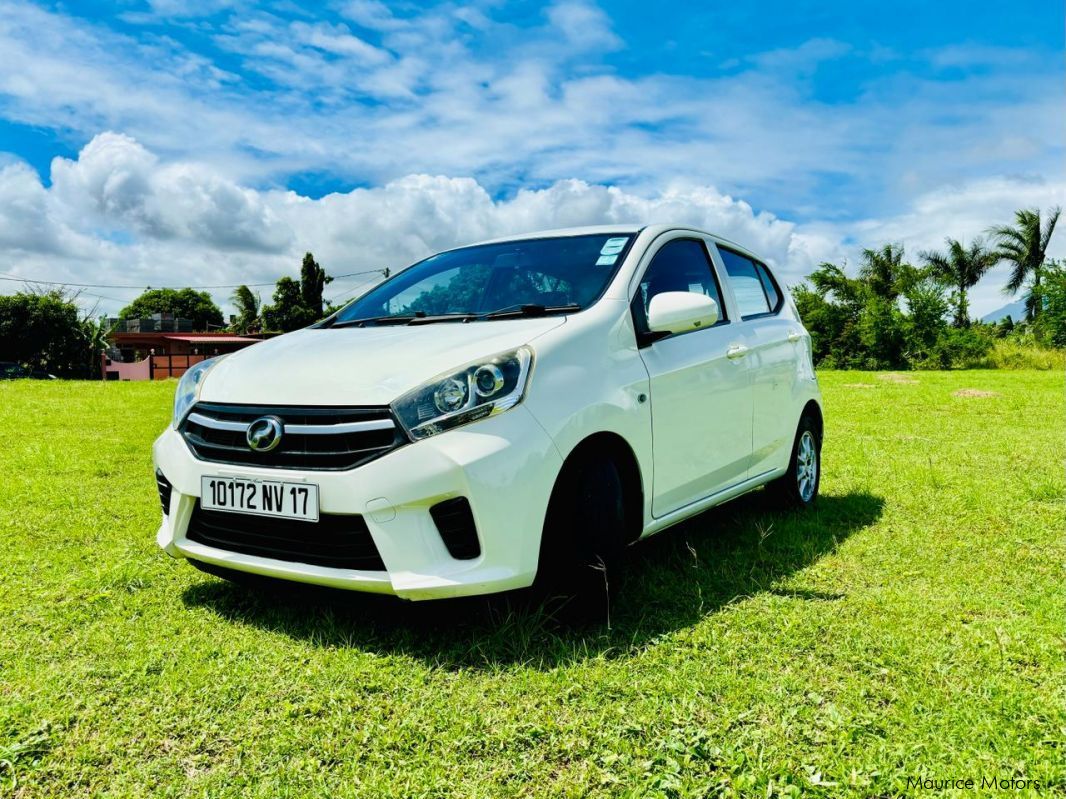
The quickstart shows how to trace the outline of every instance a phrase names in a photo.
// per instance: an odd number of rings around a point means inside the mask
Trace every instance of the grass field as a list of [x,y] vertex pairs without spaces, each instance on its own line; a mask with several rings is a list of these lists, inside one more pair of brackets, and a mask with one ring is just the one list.
[[[24,797],[155,796],[266,797],[717,796],[1033,795],[1066,791],[1066,714],[1063,709],[1064,529],[1064,381],[1061,372],[985,372],[888,374],[823,373],[826,414],[825,474],[819,508],[806,516],[768,512],[759,491],[654,539],[634,551],[631,578],[606,627],[562,630],[538,615],[484,600],[414,605],[355,596],[250,592],[218,581],[160,553],[153,544],[159,509],[148,456],[151,440],[168,422],[173,384],[20,382],[0,386],[0,540],[4,555],[0,579],[0,795]],[[908,787],[907,778],[1036,780],[1041,790],[927,790]]]

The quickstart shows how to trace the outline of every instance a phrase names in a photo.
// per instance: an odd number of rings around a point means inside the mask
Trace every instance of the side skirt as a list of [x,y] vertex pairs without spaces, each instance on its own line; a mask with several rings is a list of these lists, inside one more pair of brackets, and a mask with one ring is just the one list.
[[787,467],[782,469],[769,470],[754,476],[742,482],[684,506],[664,516],[652,520],[645,528],[638,540],[642,540],[649,537],[704,511],[745,494],[765,484],[782,475],[787,471]]

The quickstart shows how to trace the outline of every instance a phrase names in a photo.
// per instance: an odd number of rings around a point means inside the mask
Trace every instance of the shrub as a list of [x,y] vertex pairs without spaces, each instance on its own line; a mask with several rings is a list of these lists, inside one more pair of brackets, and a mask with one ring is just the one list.
[[964,368],[1060,370],[1066,367],[1066,350],[1058,349],[1042,346],[1030,340],[1024,343],[1013,339],[996,340],[991,350],[984,356],[959,365]]

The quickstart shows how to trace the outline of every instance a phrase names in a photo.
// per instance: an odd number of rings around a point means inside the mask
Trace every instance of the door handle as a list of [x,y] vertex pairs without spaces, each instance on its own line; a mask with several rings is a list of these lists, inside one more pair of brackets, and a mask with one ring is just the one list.
[[743,345],[733,345],[728,348],[726,352],[726,357],[732,360],[738,359],[746,356],[749,351],[749,348]]
[[793,343],[798,341],[802,338],[802,334],[797,331],[793,330],[788,333],[787,338],[788,341]]

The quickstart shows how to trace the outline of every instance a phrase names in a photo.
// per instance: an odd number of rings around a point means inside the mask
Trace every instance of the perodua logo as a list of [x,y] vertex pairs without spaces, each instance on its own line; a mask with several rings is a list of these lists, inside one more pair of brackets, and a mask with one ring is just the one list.
[[283,432],[282,420],[272,416],[263,416],[250,423],[246,431],[246,440],[250,449],[259,452],[268,452],[279,446]]

